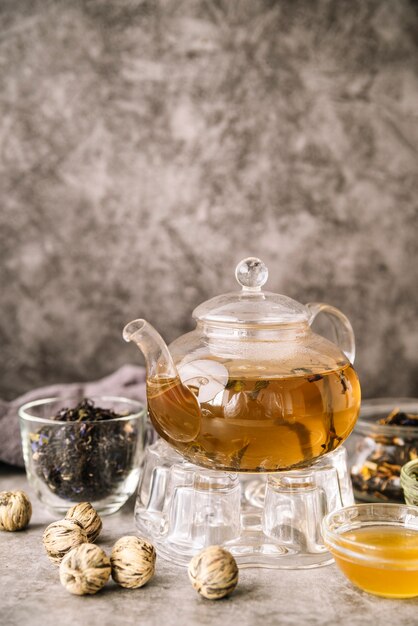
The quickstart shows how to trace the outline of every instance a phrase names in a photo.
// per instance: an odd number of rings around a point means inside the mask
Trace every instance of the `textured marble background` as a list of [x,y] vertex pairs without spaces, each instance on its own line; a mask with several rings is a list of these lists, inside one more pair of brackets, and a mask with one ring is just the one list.
[[154,0],[55,0],[0,0],[0,397],[9,399],[37,385],[63,381],[88,380],[107,374],[123,363],[139,361],[141,354],[121,340],[121,327],[133,317],[146,317],[170,340],[192,326],[191,309],[208,297],[234,288],[234,264],[250,253],[264,258],[270,269],[269,288],[303,301],[322,300],[341,308],[352,320],[358,343],[357,364],[365,395],[417,395],[417,334],[418,60],[418,3],[405,0]]

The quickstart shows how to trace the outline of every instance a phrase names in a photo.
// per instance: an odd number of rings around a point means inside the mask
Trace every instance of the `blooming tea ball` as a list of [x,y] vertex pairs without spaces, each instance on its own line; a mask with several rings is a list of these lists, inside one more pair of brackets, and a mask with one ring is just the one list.
[[29,523],[32,513],[32,507],[29,499],[25,492],[21,491],[2,491],[0,494],[0,530],[11,531],[23,530]]
[[66,554],[72,549],[84,543],[88,542],[87,534],[80,524],[75,520],[66,520],[64,519],[50,524],[45,530],[43,534],[43,543],[49,558],[53,563],[58,565]]
[[94,542],[97,538],[102,528],[102,522],[100,516],[89,502],[82,502],[75,505],[69,509],[64,519],[74,520],[78,521],[86,532],[89,542]]
[[156,553],[154,546],[141,538],[134,536],[124,536],[117,541],[112,550],[111,555],[112,579],[123,587],[128,588],[138,588],[143,586],[153,577],[155,570]]
[[109,578],[111,573],[111,567],[109,558],[101,548],[92,543],[85,543],[69,551],[60,563],[59,574],[62,585],[70,592],[77,595],[91,595],[96,593],[105,585]]
[[231,593],[235,588],[238,582],[238,567],[236,562],[231,553],[219,546],[210,546],[193,557],[189,564],[188,573],[194,589],[203,596],[208,599],[220,599]]

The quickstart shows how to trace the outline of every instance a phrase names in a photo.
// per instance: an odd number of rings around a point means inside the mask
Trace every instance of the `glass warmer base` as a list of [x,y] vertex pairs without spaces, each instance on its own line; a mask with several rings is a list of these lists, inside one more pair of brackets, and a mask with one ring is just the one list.
[[186,461],[161,439],[147,448],[135,508],[135,521],[140,534],[154,544],[160,556],[178,565],[186,566],[195,554],[209,545],[221,545],[232,553],[240,567],[260,567],[284,569],[312,568],[329,564],[334,561],[322,542],[321,523],[325,515],[343,506],[354,504],[352,487],[347,467],[346,452],[343,446],[303,469],[269,474],[243,474],[209,470],[194,465]]

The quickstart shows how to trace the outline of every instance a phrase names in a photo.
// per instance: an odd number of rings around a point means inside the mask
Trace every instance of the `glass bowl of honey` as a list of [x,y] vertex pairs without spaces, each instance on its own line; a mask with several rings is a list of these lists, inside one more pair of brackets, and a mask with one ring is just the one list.
[[323,519],[322,528],[324,542],[334,558],[337,565],[353,585],[371,594],[391,598],[410,598],[418,596],[418,507],[405,505],[381,503],[377,504],[362,504],[346,507],[328,515]]

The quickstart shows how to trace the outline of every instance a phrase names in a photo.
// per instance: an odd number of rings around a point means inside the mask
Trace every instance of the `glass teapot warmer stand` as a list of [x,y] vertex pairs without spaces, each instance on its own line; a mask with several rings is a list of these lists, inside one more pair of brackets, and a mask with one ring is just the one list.
[[337,509],[354,503],[352,487],[347,466],[347,455],[343,446],[303,469],[269,474],[234,474],[201,468],[186,461],[161,439],[147,448],[136,502],[135,513],[136,525],[141,534],[155,545],[160,556],[178,565],[187,566],[191,558],[202,549],[210,545],[222,545],[234,555],[240,567],[260,567],[282,569],[307,569],[331,564],[333,560],[323,543],[321,532],[321,522],[324,515]]

